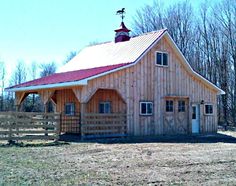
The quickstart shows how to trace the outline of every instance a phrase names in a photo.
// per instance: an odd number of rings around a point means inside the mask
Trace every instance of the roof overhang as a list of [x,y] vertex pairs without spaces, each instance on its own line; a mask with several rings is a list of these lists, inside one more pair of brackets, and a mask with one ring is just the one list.
[[30,91],[45,89],[52,89],[66,87],[76,86],[80,86],[87,85],[87,80],[85,79],[82,80],[69,82],[67,82],[51,84],[40,85],[30,86],[14,88],[10,88],[4,90],[6,91],[11,92]]

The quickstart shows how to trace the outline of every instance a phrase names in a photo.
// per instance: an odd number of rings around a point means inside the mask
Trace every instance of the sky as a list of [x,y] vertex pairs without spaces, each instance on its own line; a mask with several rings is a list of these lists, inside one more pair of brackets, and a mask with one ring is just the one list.
[[[27,64],[34,62],[42,63],[54,61],[59,65],[61,65],[63,61],[70,52],[71,51],[78,51],[87,45],[92,42],[101,42],[114,40],[114,29],[118,28],[121,21],[120,17],[116,15],[116,11],[124,7],[126,10],[125,24],[129,29],[132,25],[132,20],[135,15],[136,10],[141,8],[147,4],[152,4],[154,0],[69,0],[0,0],[0,61],[4,61],[7,67],[8,79],[18,60],[22,60]],[[166,4],[176,2],[179,0],[159,0]],[[198,0],[192,0],[194,7],[197,1]]]

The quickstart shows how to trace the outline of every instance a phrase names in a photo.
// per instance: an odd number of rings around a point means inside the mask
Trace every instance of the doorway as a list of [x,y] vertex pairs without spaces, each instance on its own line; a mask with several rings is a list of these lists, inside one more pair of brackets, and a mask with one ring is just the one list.
[[196,134],[200,132],[200,106],[196,104],[195,104],[193,105],[192,106],[192,133]]
[[178,97],[166,97],[165,102],[164,120],[163,133],[166,134],[186,134],[188,133],[189,125],[189,100],[188,98]]

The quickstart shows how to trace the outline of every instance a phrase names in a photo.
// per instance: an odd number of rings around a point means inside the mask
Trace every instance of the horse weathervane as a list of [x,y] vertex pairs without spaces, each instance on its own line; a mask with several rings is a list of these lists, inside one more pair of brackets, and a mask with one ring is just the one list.
[[125,12],[125,8],[121,8],[123,9],[117,11],[116,14],[117,15],[121,15],[122,21],[123,23],[123,20],[125,16],[124,17]]

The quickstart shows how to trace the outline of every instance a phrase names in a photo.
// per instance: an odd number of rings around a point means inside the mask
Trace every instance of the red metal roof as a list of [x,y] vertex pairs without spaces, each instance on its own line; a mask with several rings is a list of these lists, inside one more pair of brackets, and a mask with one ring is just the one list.
[[41,78],[30,81],[20,84],[8,88],[6,89],[25,87],[34,86],[52,84],[56,84],[60,83],[77,81],[81,80],[110,71],[130,64],[132,63],[121,63],[123,64],[119,64],[106,66],[94,68],[79,70],[67,72],[57,73]]

